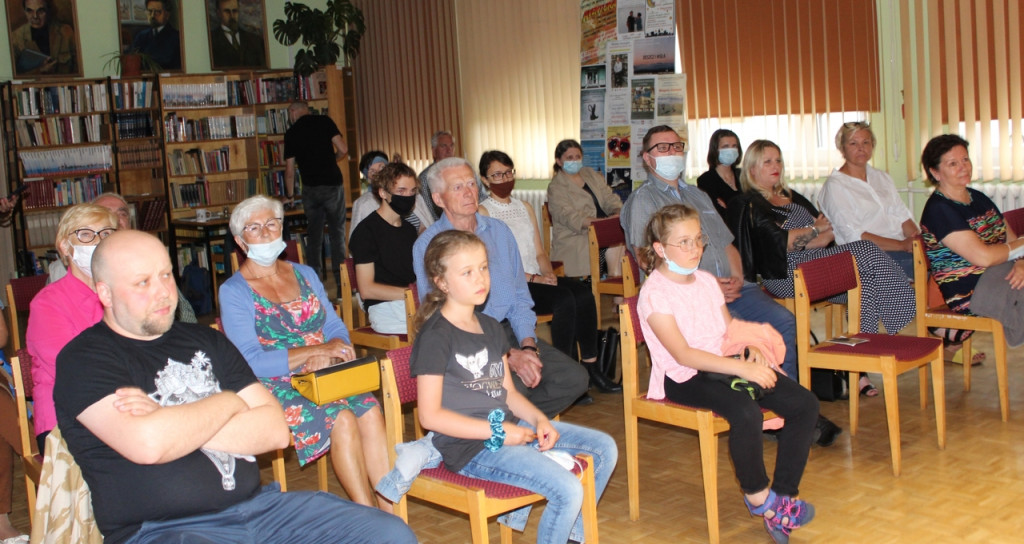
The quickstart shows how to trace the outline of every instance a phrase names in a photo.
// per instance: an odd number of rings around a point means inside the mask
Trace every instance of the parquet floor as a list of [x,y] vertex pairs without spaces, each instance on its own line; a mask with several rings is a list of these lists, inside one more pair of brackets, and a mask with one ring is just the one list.
[[[972,392],[962,392],[962,367],[945,365],[948,420],[947,449],[937,449],[933,406],[920,410],[916,373],[908,373],[899,380],[904,474],[892,477],[882,397],[862,400],[860,428],[855,438],[848,433],[848,402],[822,403],[823,413],[845,429],[832,448],[813,448],[802,485],[801,496],[816,505],[817,519],[793,535],[793,542],[846,543],[995,543],[1024,542],[1024,514],[1016,511],[1024,492],[1024,379],[1020,375],[1024,362],[1020,349],[1010,351],[1011,420],[1007,423],[1000,422],[994,363],[974,368]],[[629,522],[621,396],[596,394],[594,405],[568,410],[563,420],[597,427],[612,434],[620,444],[620,463],[599,506],[601,538],[605,543],[696,543],[708,541],[696,434],[657,424],[641,423],[641,519]],[[719,450],[720,522],[723,542],[770,542],[758,520],[749,516],[742,502],[723,437]],[[410,524],[423,543],[468,543],[468,519],[458,514],[413,502],[410,506]],[[315,468],[300,471],[295,460],[288,460],[288,476],[291,489],[315,489]],[[13,522],[27,530],[24,489],[19,469],[16,477]],[[534,514],[525,534],[516,535],[515,542],[534,542],[538,513]],[[764,443],[767,467],[774,466],[775,443]],[[990,336],[979,334],[975,345],[991,354]],[[491,522],[491,543],[499,542],[497,527]],[[344,495],[332,475],[331,491]],[[266,480],[271,478],[269,466],[262,471]],[[610,311],[604,324],[612,324]]]

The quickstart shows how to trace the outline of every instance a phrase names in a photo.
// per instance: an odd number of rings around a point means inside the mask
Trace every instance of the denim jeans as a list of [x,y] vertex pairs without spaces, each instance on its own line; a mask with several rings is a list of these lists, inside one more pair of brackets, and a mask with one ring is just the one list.
[[440,453],[433,445],[432,440],[435,433],[429,432],[422,438],[418,440],[397,444],[395,448],[397,454],[394,468],[384,476],[375,486],[375,491],[390,501],[397,503],[407,493],[416,477],[424,469],[435,468],[440,465],[442,458]]
[[316,272],[320,278],[324,280],[323,243],[324,224],[327,224],[330,243],[330,256],[336,283],[339,287],[340,297],[340,268],[346,256],[345,249],[345,199],[342,186],[314,186],[304,185],[302,196],[303,209],[308,222],[306,256],[307,262]]
[[796,346],[795,317],[789,310],[777,303],[756,284],[749,282],[744,282],[740,297],[732,302],[727,304],[727,308],[732,316],[746,321],[768,323],[782,336],[786,349],[785,357],[781,367],[792,380],[797,380],[797,357]]
[[[568,539],[584,542],[581,512],[583,497],[582,484],[576,476],[537,450],[533,444],[513,446],[504,446],[494,452],[485,449],[476,455],[459,473],[466,476],[517,486],[544,496],[549,501],[541,517],[537,539],[538,544],[549,543],[564,544]],[[599,500],[608,483],[617,462],[618,449],[613,438],[604,432],[554,420],[552,425],[560,434],[554,449],[574,454],[585,453],[591,455],[594,460],[596,495]],[[531,508],[527,506],[500,517],[499,522],[517,531],[523,531]],[[521,421],[519,425],[534,428]]]
[[294,492],[282,493],[277,482],[264,487],[251,498],[221,511],[175,519],[144,522],[139,531],[125,542],[129,544],[164,544],[189,542],[198,544],[231,542],[243,544],[285,543],[300,542],[305,544],[346,542],[354,544],[415,543],[417,538],[400,518],[372,508],[356,504],[326,492]]

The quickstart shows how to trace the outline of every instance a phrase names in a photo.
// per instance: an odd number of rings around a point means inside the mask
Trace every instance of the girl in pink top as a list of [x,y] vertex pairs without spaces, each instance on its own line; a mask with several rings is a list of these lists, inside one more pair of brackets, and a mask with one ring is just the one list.
[[99,322],[103,315],[103,309],[95,292],[91,271],[91,257],[96,245],[117,229],[117,215],[106,208],[91,204],[80,204],[68,208],[59,222],[55,244],[68,269],[67,275],[42,289],[31,301],[26,336],[27,349],[32,357],[32,367],[34,410],[34,428],[41,453],[46,436],[57,423],[53,398],[57,356],[67,343],[84,330]]
[[[653,215],[646,229],[646,247],[640,249],[640,261],[650,263],[649,275],[640,292],[638,307],[641,325],[653,362],[648,397],[711,410],[730,423],[729,444],[730,455],[750,513],[763,517],[764,525],[776,543],[787,542],[791,531],[809,522],[814,516],[814,506],[796,498],[811,444],[819,406],[813,394],[779,372],[768,349],[746,346],[746,356],[740,359],[723,356],[722,346],[732,319],[726,308],[722,292],[713,276],[698,269],[704,247],[709,240],[701,232],[698,213],[692,208],[679,204],[664,207]],[[761,407],[774,411],[786,421],[778,435],[778,450],[774,478],[769,482],[763,460]],[[709,372],[737,376],[765,388],[765,394],[755,401],[746,390],[735,391],[726,383],[710,377]]]

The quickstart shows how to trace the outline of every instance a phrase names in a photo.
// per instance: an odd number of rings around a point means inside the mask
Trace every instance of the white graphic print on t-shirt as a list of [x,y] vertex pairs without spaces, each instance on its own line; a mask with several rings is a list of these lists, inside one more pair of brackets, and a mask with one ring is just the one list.
[[[169,358],[164,369],[158,372],[155,379],[156,391],[149,396],[161,406],[177,406],[197,401],[222,391],[218,381],[213,373],[210,360],[203,351],[196,351],[188,365]],[[215,464],[222,476],[222,489],[229,491],[234,489],[236,485],[234,475],[236,459],[240,458],[246,461],[255,462],[255,457],[247,455],[238,455],[205,448],[200,450]]]
[[502,358],[495,362],[490,362],[488,349],[485,347],[475,354],[463,355],[456,353],[455,358],[457,363],[472,374],[474,379],[462,382],[463,386],[473,391],[482,391],[492,398],[500,398],[502,391],[502,382],[504,374]]

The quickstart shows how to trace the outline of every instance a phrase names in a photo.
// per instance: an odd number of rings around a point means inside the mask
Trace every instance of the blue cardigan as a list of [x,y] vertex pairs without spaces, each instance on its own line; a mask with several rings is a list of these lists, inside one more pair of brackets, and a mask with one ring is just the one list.
[[[260,343],[255,330],[255,308],[253,298],[254,292],[240,272],[232,275],[219,289],[219,296],[222,325],[225,333],[231,341],[240,351],[256,375],[264,378],[290,375],[287,350],[283,349],[266,350]],[[333,310],[334,306],[317,275],[311,267],[296,263],[290,263],[310,285],[327,315],[327,319],[323,329],[325,342],[337,338],[343,340],[346,344],[350,343],[348,332],[343,322]]]

